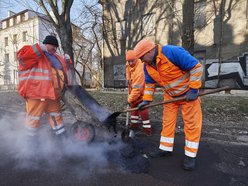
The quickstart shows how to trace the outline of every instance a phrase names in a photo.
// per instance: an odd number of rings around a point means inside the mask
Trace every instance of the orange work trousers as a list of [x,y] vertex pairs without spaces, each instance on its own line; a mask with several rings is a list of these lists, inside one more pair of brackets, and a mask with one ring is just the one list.
[[48,113],[49,115],[48,117],[50,125],[52,128],[55,134],[58,135],[66,131],[62,122],[61,109],[60,99],[55,100],[51,100],[47,99],[46,100],[38,99],[28,99],[30,98],[26,99],[26,109],[27,113],[26,120],[26,125],[27,131],[29,136],[35,136],[37,133],[38,129],[40,125],[40,119],[43,113]]
[[[164,104],[163,117],[163,125],[161,135],[160,144],[159,148],[162,150],[167,151],[173,151],[174,139],[175,130],[178,112],[178,111],[181,105],[183,122],[184,122],[185,144],[184,151],[185,149],[185,155],[191,157],[196,157],[199,145],[200,137],[201,136],[202,120],[201,101],[199,97],[197,97],[199,98],[193,101],[179,101],[174,103]],[[164,96],[164,100],[168,100],[172,99],[169,95],[165,94]]]
[[[149,116],[149,112],[148,108],[145,109],[133,111],[132,110],[130,118],[131,120],[131,126],[137,126],[140,124],[140,120],[142,123],[142,127],[146,129],[151,129],[151,126]],[[142,102],[142,100],[137,102],[136,102],[130,105],[132,106],[129,107],[133,108],[135,108],[139,105],[138,104]]]

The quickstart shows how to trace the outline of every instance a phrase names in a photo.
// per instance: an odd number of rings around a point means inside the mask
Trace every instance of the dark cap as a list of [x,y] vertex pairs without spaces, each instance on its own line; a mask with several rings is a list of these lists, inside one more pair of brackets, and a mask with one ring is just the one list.
[[52,35],[47,35],[43,42],[43,44],[50,44],[55,46],[58,47],[58,41],[56,37]]

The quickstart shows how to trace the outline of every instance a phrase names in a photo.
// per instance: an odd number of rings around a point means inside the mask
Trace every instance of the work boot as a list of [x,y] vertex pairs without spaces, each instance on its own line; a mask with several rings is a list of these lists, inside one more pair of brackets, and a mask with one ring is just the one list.
[[196,163],[196,158],[194,158],[186,156],[183,163],[183,169],[186,170],[191,171],[195,169]]
[[148,156],[152,158],[163,157],[167,157],[172,156],[172,152],[168,151],[165,151],[160,149],[157,151],[148,153]]

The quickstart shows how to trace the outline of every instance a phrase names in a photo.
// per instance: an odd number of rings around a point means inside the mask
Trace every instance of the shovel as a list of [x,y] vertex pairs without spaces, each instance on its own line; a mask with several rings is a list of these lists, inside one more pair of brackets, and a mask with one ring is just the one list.
[[[182,96],[184,97],[179,97],[169,100],[168,100],[161,102],[150,104],[143,107],[141,108],[143,109],[155,106],[171,103],[175,102],[180,101],[186,100],[186,96]],[[218,92],[226,90],[228,90],[231,88],[226,86],[226,87],[219,88],[207,91],[201,92],[200,91],[199,96],[202,96],[215,93]],[[107,119],[112,119],[117,117],[122,113],[130,112],[134,111],[139,110],[137,107],[136,108],[128,109],[120,111],[115,112],[110,115]]]

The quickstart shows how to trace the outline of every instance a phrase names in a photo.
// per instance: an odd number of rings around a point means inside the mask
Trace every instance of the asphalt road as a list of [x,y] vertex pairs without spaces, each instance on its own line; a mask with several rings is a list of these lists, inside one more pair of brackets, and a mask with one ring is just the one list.
[[[39,141],[39,146],[34,150],[30,150],[25,143],[23,132],[24,113],[20,112],[7,112],[1,111],[0,130],[0,185],[12,186],[21,185],[30,186],[43,185],[76,185],[105,186],[130,185],[141,186],[152,185],[156,186],[163,185],[217,185],[248,185],[248,149],[247,144],[228,143],[219,143],[218,141],[208,140],[207,136],[203,137],[200,146],[197,162],[197,167],[195,171],[190,172],[182,170],[181,166],[184,156],[183,150],[184,140],[183,133],[179,132],[176,136],[173,156],[160,158],[147,159],[142,155],[157,149],[159,137],[159,129],[156,129],[152,137],[142,137],[135,140],[135,150],[129,152],[134,154],[128,158],[123,156],[123,152],[128,153],[128,147],[134,147],[122,143],[119,136],[112,141],[108,132],[102,129],[97,131],[98,138],[92,143],[88,145],[75,144],[74,142],[68,141],[61,143],[52,136],[47,125],[42,126]],[[160,126],[160,123],[154,123],[154,126]]]

